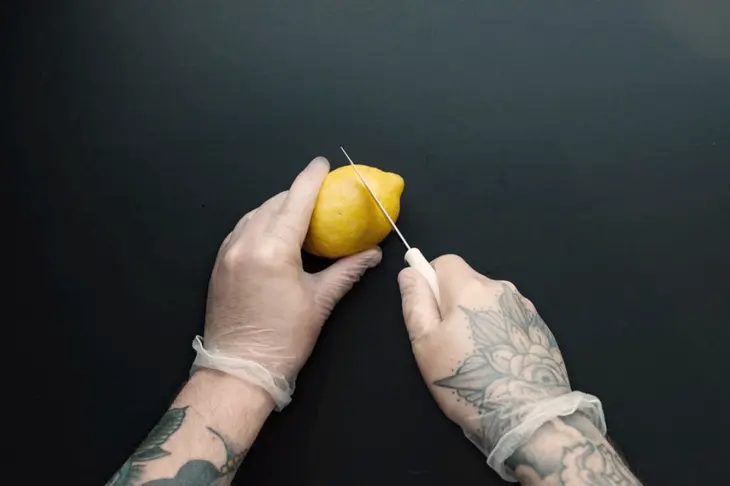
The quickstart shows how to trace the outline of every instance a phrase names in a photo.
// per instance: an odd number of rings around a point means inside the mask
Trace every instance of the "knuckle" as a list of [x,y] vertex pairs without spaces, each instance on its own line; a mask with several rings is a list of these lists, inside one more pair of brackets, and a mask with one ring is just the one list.
[[261,266],[270,267],[276,266],[280,261],[278,257],[276,245],[270,243],[268,244],[259,244],[251,253],[251,261],[256,264]]
[[245,254],[240,247],[236,245],[231,245],[225,252],[222,256],[222,262],[226,268],[236,268],[240,266],[245,260]]
[[247,224],[253,217],[258,209],[253,209],[247,213],[241,218],[237,224],[237,227],[239,224],[241,228]]
[[454,265],[464,264],[465,262],[462,257],[454,254],[445,254],[433,260],[432,264],[437,267],[446,267]]
[[535,306],[533,302],[522,294],[516,286],[515,284],[510,281],[504,280],[496,280],[495,283],[504,287],[505,287],[515,294],[520,301],[527,306],[535,311]]
[[514,283],[511,282],[506,280],[496,280],[497,283],[507,287],[514,292],[519,292],[517,288]]
[[225,253],[222,258],[224,266],[230,269],[239,269],[242,267],[250,268],[251,267],[263,267],[268,268],[277,267],[281,262],[276,244],[263,241],[252,247],[243,247],[239,245],[232,245]]
[[478,279],[471,279],[464,283],[461,289],[461,293],[467,298],[476,297],[481,297],[488,288],[488,286],[483,282]]
[[525,306],[526,306],[530,309],[535,312],[537,312],[537,309],[534,303],[529,299],[518,293],[519,298]]

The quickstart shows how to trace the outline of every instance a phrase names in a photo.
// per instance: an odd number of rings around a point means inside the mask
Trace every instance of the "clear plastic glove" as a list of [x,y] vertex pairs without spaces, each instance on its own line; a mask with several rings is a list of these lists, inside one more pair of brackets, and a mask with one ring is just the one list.
[[415,356],[422,374],[438,404],[448,417],[461,426],[467,436],[488,458],[487,462],[506,480],[516,481],[512,472],[503,463],[547,421],[582,410],[604,435],[605,423],[600,401],[591,395],[571,391],[568,375],[557,342],[531,302],[520,294],[511,282],[492,280],[476,272],[460,256],[446,255],[435,260],[434,265],[439,281],[441,305],[439,309],[425,279],[411,267],[400,272],[399,280],[403,301],[403,312]]
[[301,256],[301,246],[307,232],[311,215],[319,189],[329,170],[329,162],[323,158],[316,158],[298,176],[289,190],[279,194],[244,216],[222,243],[213,269],[209,287],[204,339],[197,338],[192,345],[198,352],[194,366],[217,369],[259,386],[270,392],[279,410],[289,403],[297,374],[311,353],[322,326],[334,307],[366,270],[378,264],[382,257],[378,247],[339,260],[322,272],[310,274],[303,271]]

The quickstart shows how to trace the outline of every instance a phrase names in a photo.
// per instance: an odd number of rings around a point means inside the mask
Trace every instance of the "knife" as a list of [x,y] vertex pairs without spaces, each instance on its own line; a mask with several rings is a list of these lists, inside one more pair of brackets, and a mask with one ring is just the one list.
[[343,147],[340,147],[343,153],[350,163],[363,184],[382,212],[407,249],[404,259],[409,266],[414,268],[426,279],[440,309],[440,295],[437,276],[435,270],[424,256],[419,249],[410,246],[399,229],[369,185],[353,161]]

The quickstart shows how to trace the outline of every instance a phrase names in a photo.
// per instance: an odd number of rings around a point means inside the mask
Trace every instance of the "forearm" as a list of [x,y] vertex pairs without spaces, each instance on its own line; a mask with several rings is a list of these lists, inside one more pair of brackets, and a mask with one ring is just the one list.
[[527,444],[518,449],[512,457],[507,461],[507,465],[514,470],[521,483],[526,486],[558,485],[573,486],[636,486],[641,484],[627,467],[611,445],[598,431],[588,419],[579,412],[570,416],[556,419],[547,423],[536,432]]
[[229,484],[247,451],[273,408],[271,397],[260,389],[217,371],[202,368],[192,376],[161,421],[106,486],[173,486],[177,485],[206,486],[211,485],[220,486]]

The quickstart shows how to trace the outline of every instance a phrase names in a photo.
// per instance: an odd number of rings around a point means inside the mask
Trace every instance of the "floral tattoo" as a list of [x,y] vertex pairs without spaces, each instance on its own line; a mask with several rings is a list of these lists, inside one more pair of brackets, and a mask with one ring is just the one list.
[[540,316],[525,304],[521,296],[506,286],[498,300],[498,310],[477,311],[461,307],[468,319],[470,331],[475,347],[474,352],[460,364],[453,375],[435,382],[438,386],[452,389],[458,396],[474,406],[482,418],[478,427],[470,431],[470,438],[479,448],[488,453],[505,430],[521,419],[520,410],[526,404],[571,392],[568,377],[556,340]]
[[[475,421],[466,427],[467,436],[487,455],[501,437],[521,421],[530,409],[529,404],[568,393],[571,389],[566,369],[555,338],[542,319],[525,301],[523,297],[507,285],[503,285],[496,310],[475,310],[461,307],[468,320],[469,329],[475,349],[456,369],[453,375],[436,381],[434,385],[450,389],[457,397],[476,409]],[[543,442],[521,447],[507,462],[511,468],[526,479],[525,484],[541,484],[545,478],[549,484],[569,486],[632,486],[640,484],[616,453],[585,417],[576,412],[575,416],[555,419],[547,425],[547,430],[537,434],[560,435],[559,447],[545,447]]]

